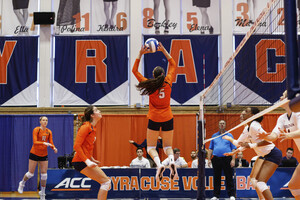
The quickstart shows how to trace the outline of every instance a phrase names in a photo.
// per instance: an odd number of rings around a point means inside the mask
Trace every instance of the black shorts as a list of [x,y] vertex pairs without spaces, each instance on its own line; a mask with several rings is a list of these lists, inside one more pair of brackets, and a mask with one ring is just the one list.
[[148,129],[156,131],[159,131],[161,127],[162,131],[169,131],[173,130],[173,117],[171,120],[164,122],[155,122],[149,119],[148,124]]
[[41,157],[31,153],[30,152],[29,159],[36,161],[48,161],[48,156]]
[[80,172],[82,170],[88,166],[84,163],[86,162],[72,162],[72,167],[73,165],[74,169]]
[[274,163],[278,165],[280,165],[280,164],[282,160],[282,152],[276,147],[274,147],[269,154],[265,155],[264,157],[260,157],[260,159],[263,159]]

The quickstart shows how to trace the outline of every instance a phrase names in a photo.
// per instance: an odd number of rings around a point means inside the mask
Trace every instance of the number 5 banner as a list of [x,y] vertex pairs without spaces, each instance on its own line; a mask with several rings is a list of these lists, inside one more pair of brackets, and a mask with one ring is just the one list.
[[183,17],[183,33],[186,34],[220,34],[220,1],[218,0],[185,0],[183,4],[182,3]]

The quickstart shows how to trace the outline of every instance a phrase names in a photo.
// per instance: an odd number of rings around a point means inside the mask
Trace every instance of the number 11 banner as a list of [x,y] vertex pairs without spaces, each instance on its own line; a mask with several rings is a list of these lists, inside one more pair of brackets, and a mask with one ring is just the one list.
[[104,34],[108,35],[117,34],[129,34],[129,0],[104,1],[102,0],[53,0],[54,4],[54,11],[56,14],[56,22],[55,35],[86,34]]

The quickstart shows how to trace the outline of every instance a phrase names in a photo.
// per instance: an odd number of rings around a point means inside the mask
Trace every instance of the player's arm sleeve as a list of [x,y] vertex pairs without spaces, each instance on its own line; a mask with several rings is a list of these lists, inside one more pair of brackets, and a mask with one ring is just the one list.
[[82,145],[89,132],[89,129],[86,125],[85,127],[81,127],[78,132],[75,140],[74,149],[78,155],[81,159],[82,160],[84,161],[89,158],[85,155],[85,154],[82,148]]
[[54,149],[56,148],[53,142],[53,136],[52,131],[48,130],[50,131],[49,138],[49,143],[52,144],[51,148]]
[[133,67],[132,70],[133,73],[139,82],[147,80],[138,70],[140,59],[136,59]]
[[172,82],[173,82],[175,78],[176,64],[173,58],[171,58],[167,61],[169,62],[169,66],[168,73],[165,80],[172,86]]
[[135,142],[131,143],[136,147],[138,148],[141,147],[140,145]]
[[38,141],[37,137],[38,139],[38,135],[39,129],[36,129],[36,127],[33,131],[33,144],[42,144],[45,142],[39,141]]

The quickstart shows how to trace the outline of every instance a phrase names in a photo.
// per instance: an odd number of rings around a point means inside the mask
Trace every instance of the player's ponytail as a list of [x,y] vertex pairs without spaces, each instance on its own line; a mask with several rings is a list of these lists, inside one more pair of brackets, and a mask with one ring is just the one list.
[[140,91],[142,95],[150,95],[154,93],[155,91],[160,90],[163,86],[165,78],[165,72],[163,68],[158,66],[153,70],[153,74],[154,78],[153,79],[149,79],[145,81],[140,82],[136,87]]
[[84,116],[81,118],[82,124],[87,121],[91,121],[91,115],[93,114],[93,110],[94,106],[92,105],[91,105],[87,107],[84,112]]

